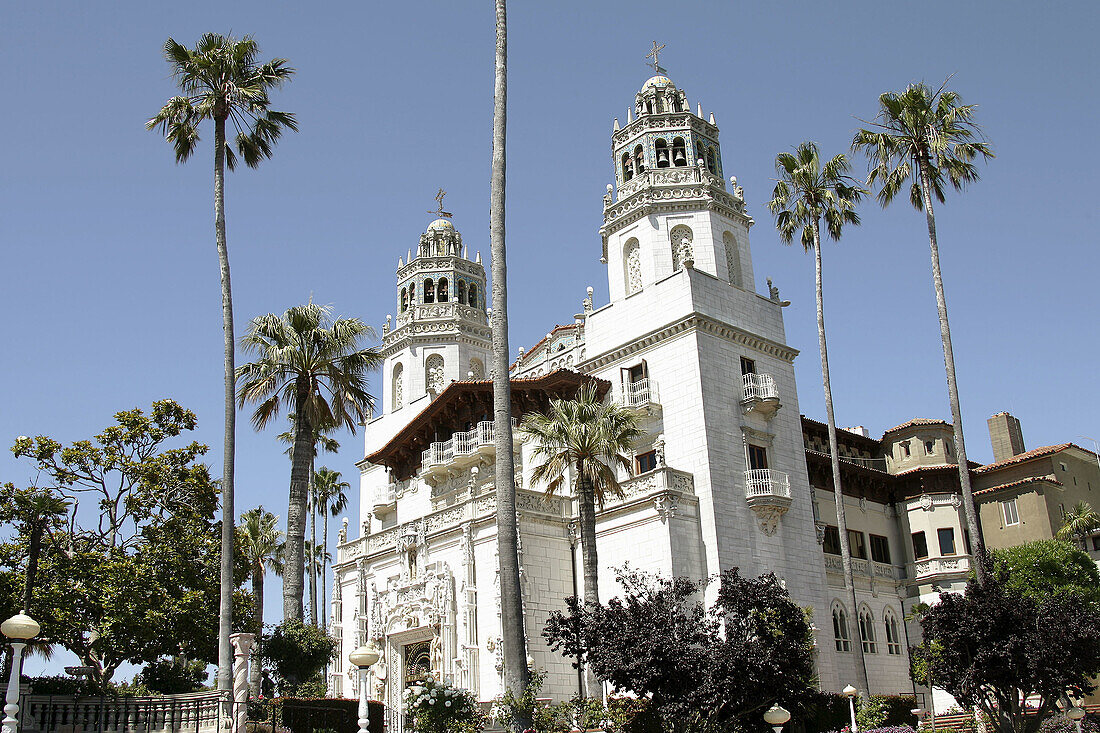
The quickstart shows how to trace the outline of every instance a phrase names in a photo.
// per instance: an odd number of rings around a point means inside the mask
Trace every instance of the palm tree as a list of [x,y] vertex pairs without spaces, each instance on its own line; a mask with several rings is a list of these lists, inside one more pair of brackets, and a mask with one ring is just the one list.
[[[492,343],[491,372],[493,384],[495,469],[494,486],[497,502],[497,536],[500,578],[502,641],[504,687],[518,697],[526,690],[531,678],[526,659],[526,646],[519,571],[512,428],[511,423],[511,390],[509,364],[505,230],[507,67],[507,33],[506,0],[494,0],[496,30],[490,209],[490,233],[492,296]],[[516,719],[516,733],[530,726],[530,719]]]
[[[314,426],[313,449],[309,467],[309,484],[307,493],[309,502],[310,542],[316,546],[316,520],[317,510],[315,493],[316,489],[316,481],[315,460],[319,450],[336,454],[340,447],[340,442],[326,434],[334,428],[319,426]],[[318,575],[310,565],[309,582],[309,606],[311,623],[315,626],[322,625],[318,616],[317,581]],[[277,435],[279,441],[289,444],[285,453],[291,457],[293,452],[294,438],[293,427],[295,418],[293,414],[287,416],[291,423],[291,429]]]
[[[322,548],[327,552],[329,547],[328,536],[329,516],[336,517],[348,507],[348,497],[346,492],[351,490],[350,484],[341,478],[341,473],[325,467],[320,467],[314,477],[314,507],[323,519],[323,535]],[[327,616],[324,612],[327,595],[327,558],[322,563],[320,575],[322,584],[320,602],[322,622],[322,628],[327,627]]]
[[1083,547],[1087,550],[1087,538],[1100,527],[1100,514],[1094,511],[1089,502],[1079,501],[1065,516],[1063,526],[1055,533],[1058,539],[1068,540],[1072,538],[1081,542]]
[[309,470],[315,447],[312,441],[315,426],[344,426],[354,433],[358,424],[364,421],[373,408],[374,400],[367,392],[366,372],[381,365],[382,358],[374,348],[359,346],[360,339],[374,336],[373,329],[356,318],[332,318],[331,308],[310,303],[287,309],[283,315],[268,314],[252,319],[242,340],[242,349],[258,359],[238,368],[239,404],[257,403],[251,422],[257,430],[263,429],[284,406],[295,414],[294,437],[288,511],[286,563],[283,597],[284,620],[301,621],[303,613],[303,583],[305,518],[308,506]]
[[[173,146],[178,164],[190,159],[199,141],[199,124],[208,119],[214,122],[214,198],[216,243],[220,270],[224,344],[224,433],[220,577],[218,690],[231,690],[233,654],[229,639],[232,619],[235,424],[234,357],[234,335],[231,282],[225,230],[224,169],[234,170],[238,154],[251,169],[270,156],[284,129],[298,130],[294,114],[270,110],[269,92],[290,78],[294,71],[285,59],[277,58],[264,63],[256,63],[259,47],[250,35],[238,40],[230,36],[210,33],[203,35],[193,51],[169,38],[163,50],[182,95],[172,97],[145,126],[159,130]],[[226,121],[232,121],[237,133],[233,146],[226,139]]]
[[[596,506],[602,507],[607,497],[622,495],[615,468],[631,469],[630,455],[635,441],[643,435],[634,416],[618,404],[603,402],[598,398],[595,383],[589,383],[581,388],[574,400],[552,399],[547,414],[534,412],[526,414],[520,432],[534,440],[533,460],[539,461],[532,473],[533,482],[545,482],[547,494],[559,493],[572,476],[573,490],[578,502],[580,539],[582,551],[584,600],[586,604],[598,604],[598,563],[596,541]],[[587,678],[589,697],[597,693],[595,679],[589,671]]]
[[[278,529],[279,517],[265,510],[262,505],[242,513],[241,523],[237,530],[239,538],[239,545],[249,564],[252,590],[255,600],[255,614],[254,619],[258,642],[254,650],[254,657],[258,658],[263,637],[263,613],[264,579],[266,570],[270,570],[281,577],[283,570],[283,557],[285,545],[283,532]],[[261,672],[260,665],[256,663],[251,666],[249,685],[253,697],[259,693]]]
[[941,272],[933,199],[944,202],[945,183],[949,183],[957,190],[979,178],[975,158],[994,158],[993,150],[982,138],[981,130],[974,118],[975,105],[963,105],[957,92],[946,89],[946,81],[937,91],[922,83],[910,84],[903,93],[887,92],[879,96],[879,111],[874,121],[868,123],[871,129],[862,129],[854,136],[853,149],[866,151],[870,162],[869,186],[879,185],[878,200],[886,207],[910,180],[909,200],[916,209],[925,212],[930,245],[933,279],[940,325],[958,469],[968,529],[977,560],[974,564],[979,583],[985,584],[988,575],[983,561],[984,547],[972,494],[947,308]]
[[[776,227],[784,244],[791,244],[796,232],[801,229],[801,242],[805,250],[814,252],[818,335],[834,491],[844,579],[850,607],[858,618],[849,539],[847,531],[827,349],[823,304],[821,239],[820,229],[823,218],[829,235],[835,241],[839,241],[844,224],[859,225],[859,218],[853,207],[866,192],[848,174],[851,165],[843,154],[838,154],[823,165],[816,143],[804,141],[794,152],[777,154],[775,165],[779,177],[767,207],[776,215]],[[861,638],[854,646],[858,679],[861,690],[869,691]]]

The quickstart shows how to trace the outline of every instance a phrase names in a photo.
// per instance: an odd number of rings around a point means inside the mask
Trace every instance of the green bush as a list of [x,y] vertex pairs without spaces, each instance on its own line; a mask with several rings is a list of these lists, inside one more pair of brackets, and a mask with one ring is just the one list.
[[405,692],[402,706],[402,710],[409,718],[414,729],[420,733],[474,733],[484,728],[485,721],[477,701],[469,691],[452,685],[444,681],[437,681],[429,674],[423,683],[410,686]]
[[299,685],[311,679],[331,660],[337,647],[337,641],[317,627],[297,621],[288,621],[276,626],[263,644],[261,655],[263,661],[275,670],[280,694],[297,694]]
[[[911,710],[917,707],[914,697],[889,695],[875,696],[865,699],[856,699],[857,721],[860,731],[868,731],[872,729],[902,726],[915,727],[917,721]],[[849,727],[851,722],[849,705],[846,697],[837,693],[817,692],[804,708],[792,712],[792,722],[796,724],[801,722],[806,733],[824,733]]]
[[205,689],[205,681],[207,676],[206,663],[199,660],[186,661],[170,658],[157,660],[146,665],[134,678],[134,683],[155,693],[168,694],[190,693]]

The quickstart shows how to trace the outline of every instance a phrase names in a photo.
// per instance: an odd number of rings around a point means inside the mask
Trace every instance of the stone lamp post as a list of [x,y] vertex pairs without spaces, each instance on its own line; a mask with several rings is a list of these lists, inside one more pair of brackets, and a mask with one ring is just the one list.
[[851,726],[852,733],[858,733],[858,729],[854,704],[854,700],[858,696],[859,692],[853,685],[848,685],[842,690],[842,694],[848,698],[850,710]]
[[358,715],[359,733],[369,733],[369,715],[367,699],[367,669],[377,662],[381,656],[377,647],[373,642],[369,642],[351,652],[348,657],[350,663],[358,668],[359,676],[359,702]]
[[776,703],[764,713],[764,719],[767,724],[771,726],[776,733],[782,733],[783,727],[790,719],[790,713],[785,709]]
[[6,692],[6,701],[2,726],[3,733],[17,733],[18,728],[19,696],[19,688],[21,661],[22,654],[28,640],[37,636],[41,629],[39,624],[32,618],[22,611],[0,624],[0,633],[12,640],[11,645],[13,650],[11,671]]

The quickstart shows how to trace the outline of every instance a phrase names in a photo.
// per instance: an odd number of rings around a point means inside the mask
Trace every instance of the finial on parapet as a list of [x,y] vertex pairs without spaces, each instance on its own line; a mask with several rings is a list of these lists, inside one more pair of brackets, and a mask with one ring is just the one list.
[[398,266],[397,264],[398,269],[402,268],[404,266],[404,262],[402,258],[399,256]]
[[633,121],[632,111],[628,108],[627,115],[627,123],[628,125],[632,123]]
[[709,123],[712,125],[716,125],[716,122],[715,117],[713,112],[711,112],[709,116]]
[[700,118],[704,117],[703,116],[703,111],[702,113],[701,103],[697,103],[697,116]]
[[620,126],[618,118],[616,118],[618,117],[614,118],[613,131],[618,131],[621,129]]
[[482,264],[482,259],[480,251],[477,251],[476,256],[476,263],[478,264]]
[[583,301],[583,309],[586,316],[593,312],[593,287],[589,286],[586,290],[586,296]]

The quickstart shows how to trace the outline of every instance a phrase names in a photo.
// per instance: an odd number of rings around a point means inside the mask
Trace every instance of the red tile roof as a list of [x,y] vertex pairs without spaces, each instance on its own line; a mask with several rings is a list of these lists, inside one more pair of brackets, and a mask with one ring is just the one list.
[[985,473],[1003,467],[1055,454],[1071,447],[1078,447],[1071,443],[1056,444],[1058,445],[1045,446],[1033,449],[998,462],[987,464],[975,469],[975,473]]
[[934,425],[950,427],[950,424],[942,420],[921,418],[916,418],[903,423],[887,430],[883,433],[884,439],[887,434],[911,427],[918,426],[929,426]]
[[977,496],[992,493],[1001,490],[1037,482],[1044,482],[1059,486],[1064,485],[1059,481],[1050,477],[1031,477],[1011,482],[974,491],[973,495]]

